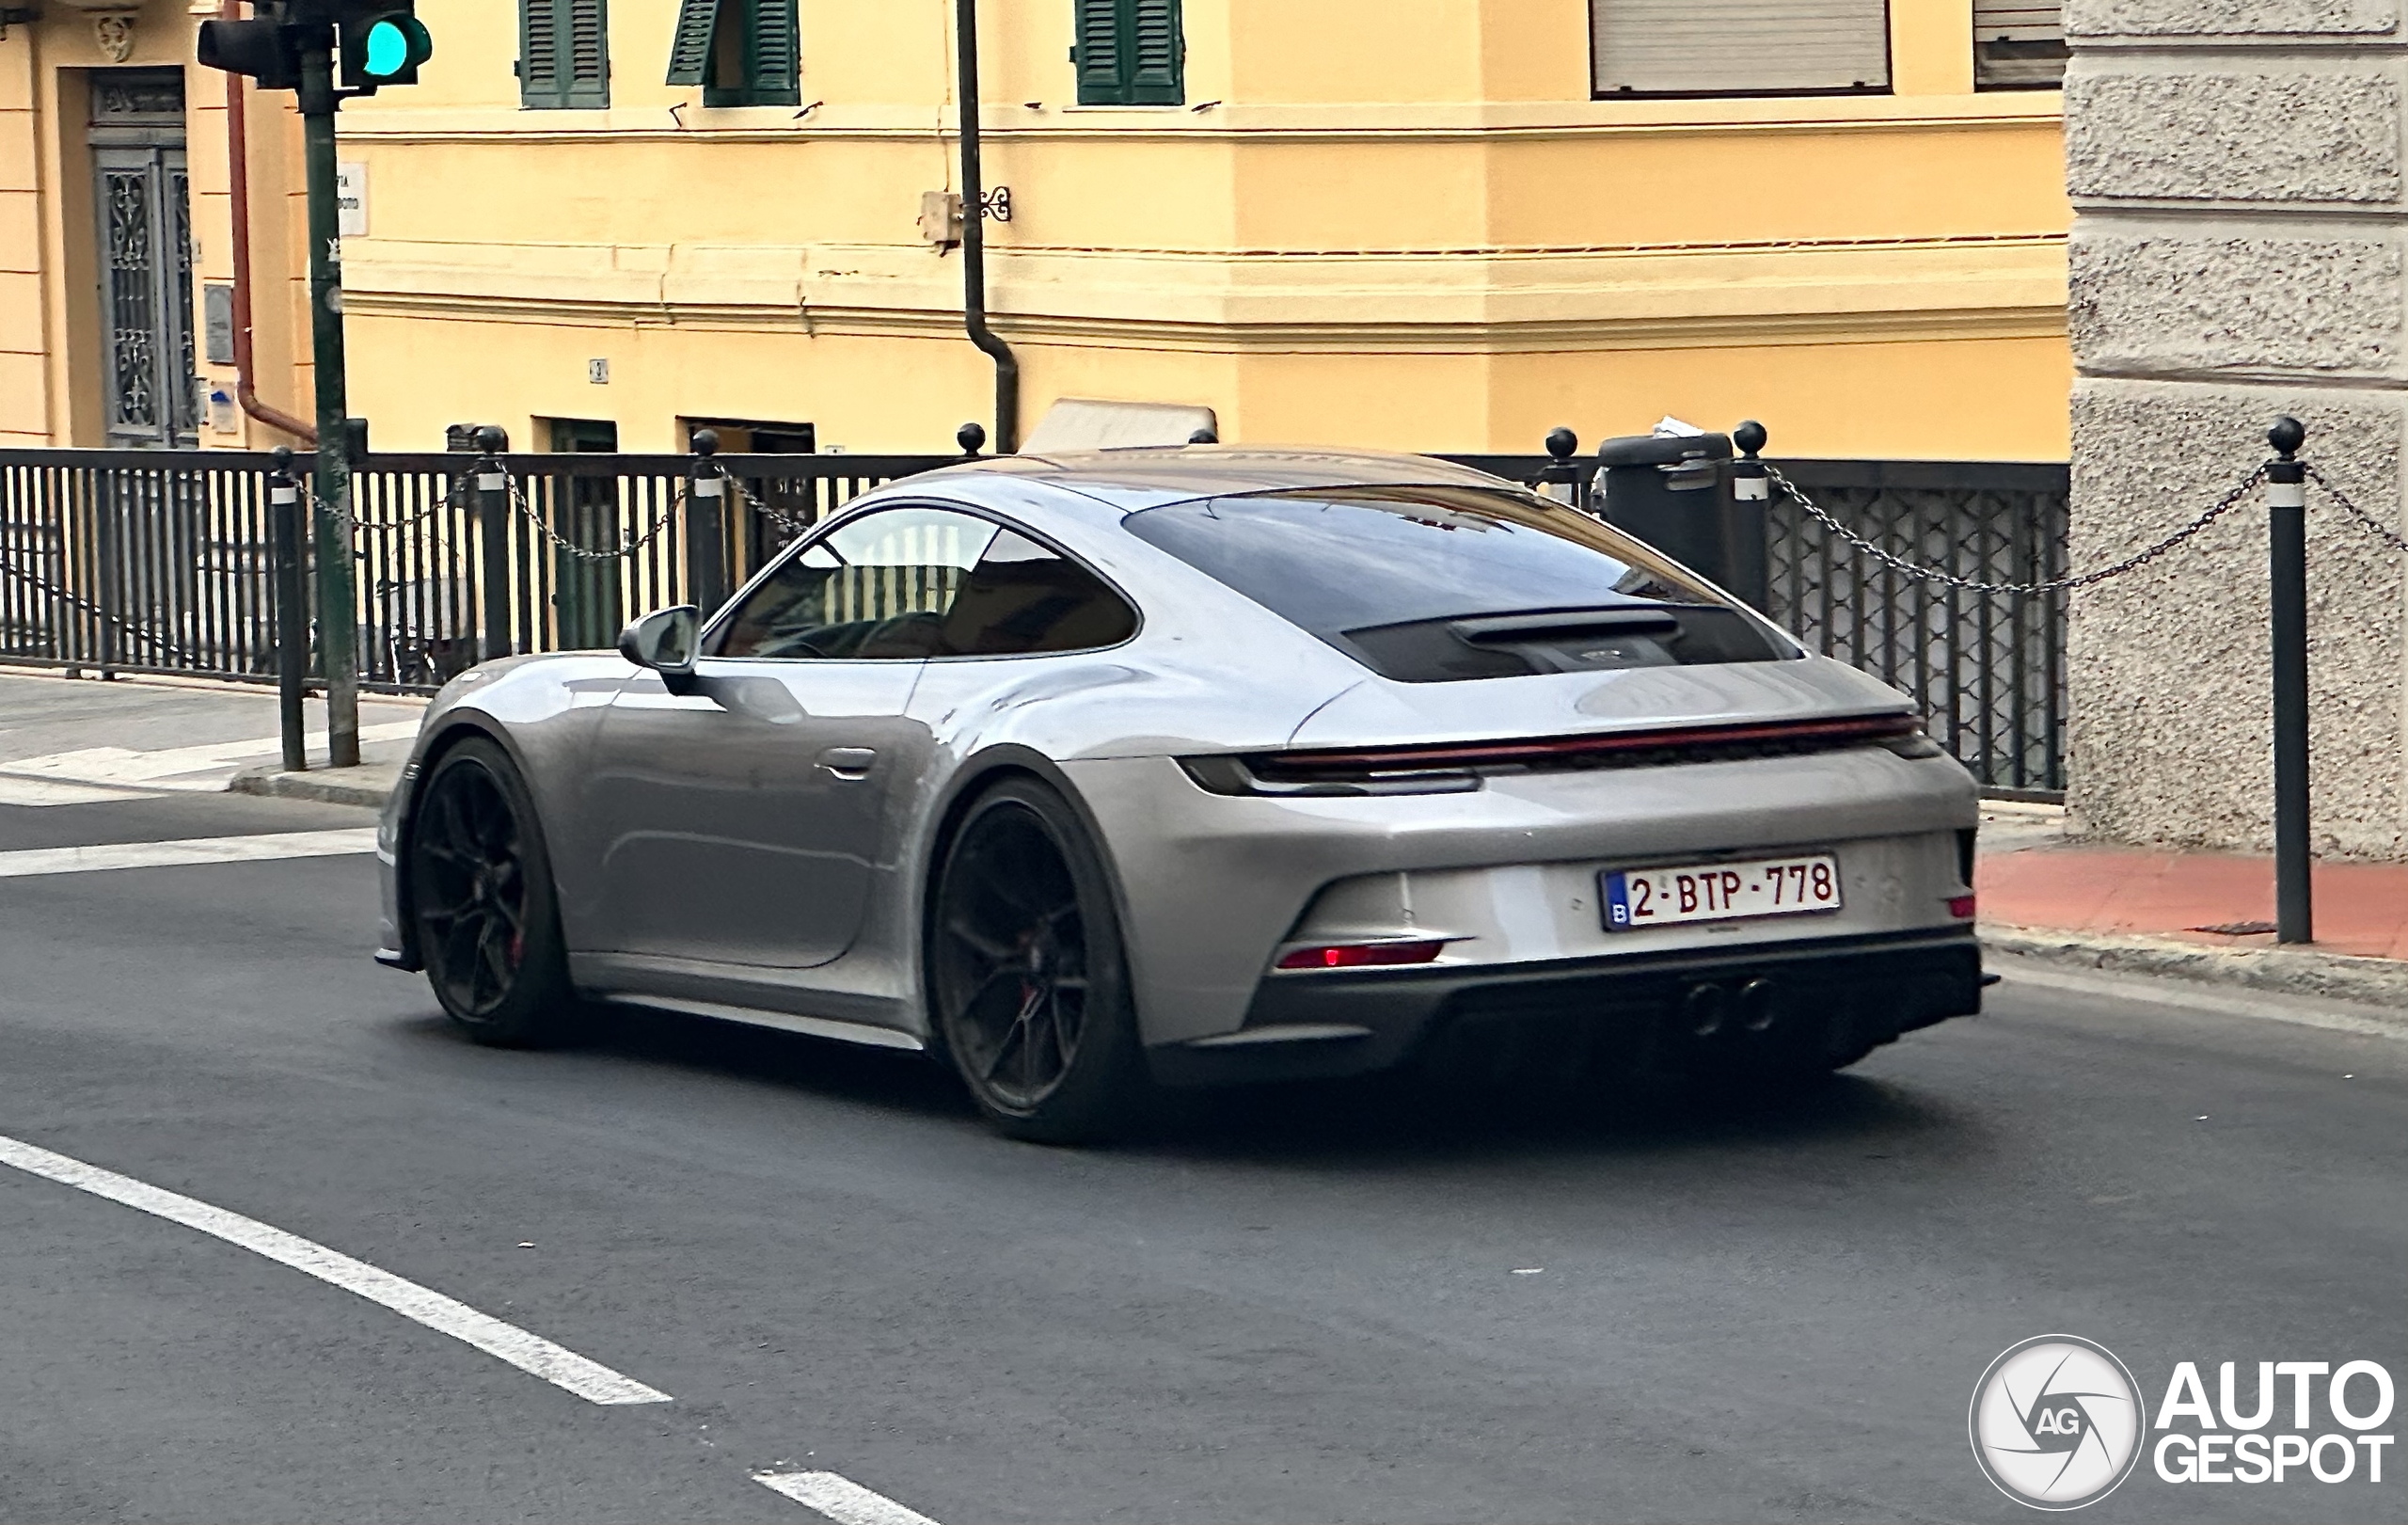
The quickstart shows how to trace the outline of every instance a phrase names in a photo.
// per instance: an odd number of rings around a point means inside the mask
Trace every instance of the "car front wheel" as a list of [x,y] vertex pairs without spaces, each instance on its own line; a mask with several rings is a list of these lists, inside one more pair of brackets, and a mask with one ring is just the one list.
[[514,764],[499,745],[480,736],[464,741],[440,755],[416,806],[408,844],[413,911],[420,948],[434,993],[446,1013],[476,1040],[499,1046],[539,1046],[565,1037],[576,1005],[568,977],[552,877],[533,803]]

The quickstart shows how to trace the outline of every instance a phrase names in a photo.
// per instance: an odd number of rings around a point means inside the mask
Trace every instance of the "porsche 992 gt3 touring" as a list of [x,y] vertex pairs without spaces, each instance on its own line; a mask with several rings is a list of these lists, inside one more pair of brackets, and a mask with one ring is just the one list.
[[459,676],[434,702],[383,825],[385,963],[425,972],[444,1010],[480,1040],[523,1045],[567,1036],[597,1002],[627,1002],[940,1056],[989,1118],[1016,1136],[1096,1138],[1125,1123],[1154,1087],[1352,1074],[1418,1061],[1810,1073],[1849,1064],[1901,1033],[1979,1009],[1970,878],[1977,791],[1895,691],[1795,641],[1695,574],[1592,517],[1482,473],[1424,458],[1195,446],[974,461],[869,492],[774,558],[720,611],[664,610],[631,626],[617,650],[502,659]]

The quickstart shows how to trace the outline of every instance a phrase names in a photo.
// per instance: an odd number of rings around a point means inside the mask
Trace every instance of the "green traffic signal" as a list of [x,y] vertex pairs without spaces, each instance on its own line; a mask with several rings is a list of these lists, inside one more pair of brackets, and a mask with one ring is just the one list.
[[408,14],[382,17],[372,25],[367,36],[365,71],[372,79],[390,80],[425,62],[432,53],[431,39],[424,25]]
[[417,70],[433,56],[432,38],[425,26],[409,10],[394,9],[379,13],[372,8],[367,15],[345,19],[340,25],[344,82],[358,87],[416,83]]

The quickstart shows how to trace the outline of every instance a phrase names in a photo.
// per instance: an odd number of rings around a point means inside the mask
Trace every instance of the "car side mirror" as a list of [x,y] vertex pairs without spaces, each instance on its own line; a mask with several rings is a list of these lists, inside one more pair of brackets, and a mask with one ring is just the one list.
[[660,672],[673,691],[681,691],[694,673],[700,624],[699,610],[690,604],[656,612],[635,621],[621,633],[617,650],[633,665]]

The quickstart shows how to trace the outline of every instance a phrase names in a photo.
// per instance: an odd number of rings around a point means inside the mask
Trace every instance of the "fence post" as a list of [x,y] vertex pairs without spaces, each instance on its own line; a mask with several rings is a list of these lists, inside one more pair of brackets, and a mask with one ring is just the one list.
[[120,656],[121,590],[124,580],[122,473],[118,471],[96,471],[94,500],[97,516],[98,575],[95,582],[99,612],[98,644],[98,678],[103,682],[115,678],[115,667]]
[[302,516],[299,488],[291,469],[294,453],[288,447],[277,447],[272,453],[273,466],[268,480],[272,525],[273,582],[279,720],[283,770],[296,772],[308,770],[303,705],[308,661],[308,620],[302,554]]
[[1768,441],[1768,433],[1762,423],[1750,419],[1733,430],[1733,443],[1742,454],[1731,467],[1732,494],[1725,510],[1725,573],[1730,590],[1760,612],[1768,609],[1770,593],[1767,518],[1770,490],[1768,472],[1759,454]]
[[726,600],[726,515],[723,473],[715,457],[720,444],[715,430],[701,429],[692,436],[693,459],[687,499],[689,596],[705,620]]
[[2267,434],[2277,457],[2266,467],[2270,533],[2275,858],[2278,944],[2304,944],[2313,941],[2308,663],[2304,466],[2294,458],[2305,441],[2305,428],[2295,418],[2280,417]]
[[1571,428],[1559,426],[1548,433],[1543,444],[1550,458],[1550,464],[1542,469],[1533,486],[1535,491],[1567,506],[1579,507],[1579,472],[1572,458],[1578,446],[1577,435]]
[[509,520],[511,505],[511,481],[503,465],[496,458],[507,446],[507,435],[498,426],[484,425],[475,431],[475,442],[480,454],[472,469],[476,482],[482,548],[482,636],[480,659],[489,661],[513,654],[513,646]]

